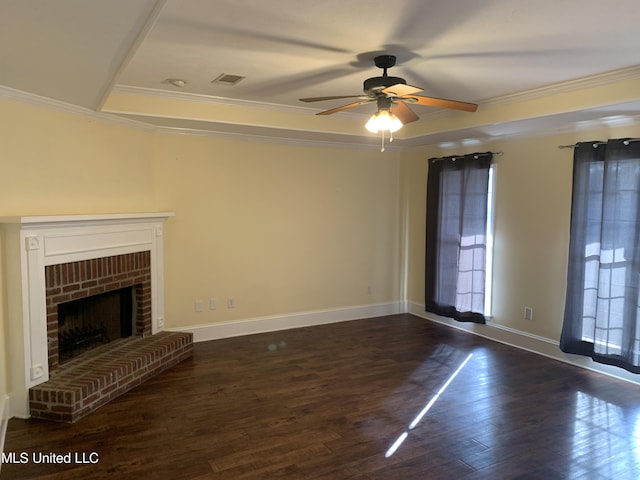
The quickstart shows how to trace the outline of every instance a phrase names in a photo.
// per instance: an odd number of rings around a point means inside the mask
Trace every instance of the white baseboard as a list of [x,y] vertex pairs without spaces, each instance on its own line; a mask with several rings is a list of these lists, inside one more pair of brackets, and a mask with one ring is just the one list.
[[194,337],[194,342],[200,342],[225,338],[297,328],[327,324],[359,319],[376,317],[401,313],[405,311],[405,302],[384,303],[296,313],[276,316],[261,317],[235,321],[166,329],[172,331],[192,332]]
[[458,322],[452,319],[425,312],[424,305],[414,302],[407,302],[406,312],[416,316],[474,334],[490,340],[505,344],[596,372],[604,374],[635,384],[640,385],[640,376],[620,368],[594,362],[591,358],[576,355],[566,354],[559,349],[559,341],[535,335],[493,323],[479,324],[464,322]]

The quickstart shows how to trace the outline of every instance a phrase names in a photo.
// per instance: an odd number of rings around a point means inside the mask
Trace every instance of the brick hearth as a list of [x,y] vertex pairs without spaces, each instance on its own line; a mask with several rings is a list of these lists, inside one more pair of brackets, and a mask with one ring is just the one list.
[[179,332],[160,332],[152,336],[118,339],[108,344],[97,347],[91,351],[91,356],[81,356],[66,363],[57,370],[48,381],[29,389],[30,413],[32,417],[71,423],[76,421],[117,397],[125,393],[153,376],[191,356],[193,352],[192,334]]

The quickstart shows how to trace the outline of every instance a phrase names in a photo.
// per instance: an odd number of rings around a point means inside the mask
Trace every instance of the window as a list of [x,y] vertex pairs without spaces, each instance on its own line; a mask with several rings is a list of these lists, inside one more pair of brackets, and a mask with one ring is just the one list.
[[459,320],[483,323],[490,312],[490,284],[493,236],[493,172],[491,164],[493,153],[478,153],[457,157],[449,157],[430,160],[427,193],[427,232],[425,280],[425,306],[427,311]]
[[619,366],[633,372],[640,373],[640,189],[640,142],[622,139],[605,142],[579,143],[575,149],[568,283],[563,327],[560,345],[563,351],[592,357],[595,361]]

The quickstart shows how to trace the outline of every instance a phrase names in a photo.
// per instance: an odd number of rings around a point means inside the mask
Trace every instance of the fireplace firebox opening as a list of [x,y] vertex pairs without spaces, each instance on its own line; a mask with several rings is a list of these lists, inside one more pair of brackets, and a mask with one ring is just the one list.
[[130,337],[133,333],[134,316],[135,288],[129,287],[58,304],[58,338],[59,360],[60,364],[72,359],[99,345],[110,342],[116,339]]

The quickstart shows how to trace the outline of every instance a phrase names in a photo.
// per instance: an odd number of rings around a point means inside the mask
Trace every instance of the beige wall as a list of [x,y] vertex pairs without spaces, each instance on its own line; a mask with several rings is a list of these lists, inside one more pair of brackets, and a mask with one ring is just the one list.
[[[559,340],[562,323],[566,278],[571,200],[572,166],[572,149],[558,149],[558,146],[589,140],[640,136],[639,126],[623,127],[499,142],[472,148],[442,151],[435,148],[417,149],[403,154],[401,171],[403,198],[408,210],[409,225],[408,238],[408,256],[411,260],[407,268],[408,300],[424,305],[425,198],[426,192],[427,159],[436,156],[492,150],[505,152],[503,156],[496,157],[495,200],[495,249],[493,284],[493,323],[554,340]],[[534,317],[532,321],[523,320],[524,306],[533,306]]]
[[[170,328],[397,301],[401,298],[398,250],[399,186],[399,153],[390,148],[383,155],[376,149],[342,148],[277,144],[194,136],[161,134],[39,106],[0,99],[0,216],[157,211],[172,211],[177,214],[165,225],[165,327]],[[8,393],[11,365],[6,342],[21,320],[7,316],[5,287],[0,290],[0,400]],[[194,300],[204,300],[204,312],[194,313]],[[208,310],[209,297],[218,299],[217,310]],[[226,298],[233,297],[237,307],[228,310]]]
[[[399,300],[398,225],[399,156],[389,150],[383,155],[377,150],[300,146],[160,134],[156,140],[156,165],[159,208],[177,213],[165,226],[165,248],[166,316],[171,326],[188,326],[264,316],[338,308]],[[194,313],[194,300],[204,300],[204,312]],[[208,300],[213,297],[218,301],[216,311],[208,310]],[[236,302],[236,308],[228,309],[226,303],[231,296]],[[367,286],[372,286],[372,295],[367,294]]]
[[0,99],[0,143],[2,147],[0,185],[0,216],[21,215],[128,212],[153,209],[154,182],[151,139],[150,133],[82,116]]

